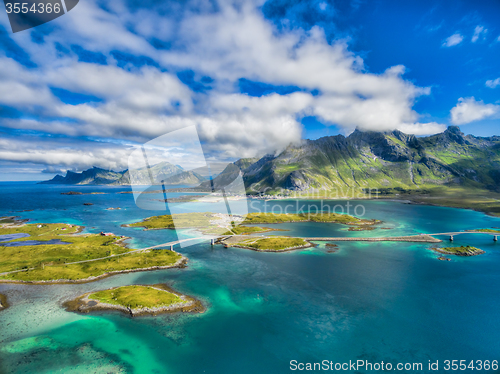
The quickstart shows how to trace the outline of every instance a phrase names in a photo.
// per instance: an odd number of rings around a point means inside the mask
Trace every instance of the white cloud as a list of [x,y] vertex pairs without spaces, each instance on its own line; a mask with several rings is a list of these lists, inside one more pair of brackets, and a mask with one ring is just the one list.
[[460,44],[463,40],[464,39],[462,35],[460,33],[456,33],[445,39],[445,40],[442,45],[444,47],[451,47]]
[[474,44],[482,35],[483,40],[488,30],[483,27],[484,26],[477,26],[475,28],[474,33],[471,40]]
[[485,83],[486,86],[490,88],[495,88],[500,85],[500,78],[496,78],[495,80],[487,80]]
[[81,170],[86,169],[92,166],[98,166],[106,169],[123,170],[127,167],[126,161],[130,151],[128,148],[115,145],[109,143],[105,145],[87,141],[79,140],[77,142],[69,141],[63,144],[60,142],[49,139],[43,139],[33,136],[26,136],[22,138],[6,138],[0,139],[0,160],[35,164],[40,165],[56,165],[63,169],[74,169]]
[[446,125],[433,122],[428,123],[424,123],[408,124],[409,125],[403,124],[397,127],[399,130],[405,133],[417,135],[421,135],[436,134],[442,132],[446,129]]
[[500,105],[486,104],[482,101],[476,101],[474,97],[470,97],[468,98],[459,98],[457,105],[450,111],[452,124],[453,123],[457,125],[466,124],[475,121],[481,120],[492,116],[500,112]]
[[[74,136],[131,140],[141,142],[186,126],[196,125],[207,149],[224,157],[252,156],[273,151],[300,140],[303,126],[297,121],[304,115],[315,115],[348,131],[356,127],[368,130],[389,130],[396,129],[415,134],[429,134],[441,131],[444,126],[434,123],[420,124],[418,113],[413,110],[414,100],[420,96],[430,94],[430,88],[419,87],[403,78],[405,67],[401,65],[390,67],[382,74],[373,74],[366,71],[361,58],[350,51],[345,41],[337,40],[329,44],[322,29],[316,27],[308,32],[297,30],[279,34],[250,1],[236,8],[225,2],[219,2],[219,12],[205,11],[165,14],[146,9],[130,12],[120,0],[115,0],[107,12],[90,0],[80,4],[78,16],[72,12],[60,20],[58,29],[47,35],[43,45],[35,44],[28,33],[19,33],[12,36],[39,67],[27,69],[7,57],[0,57],[0,84],[8,89],[0,92],[0,103],[10,105],[29,113],[43,113],[39,120],[16,119],[5,120],[2,126]],[[110,157],[108,143],[95,144],[99,152],[72,142],[73,156],[53,143],[54,150],[39,148],[34,141],[21,147],[0,153],[0,159],[26,161],[37,159],[46,164],[66,166],[70,163],[89,166],[122,165],[114,156],[108,164],[96,162],[98,157]],[[302,91],[286,95],[272,94],[256,98],[236,92],[234,88],[240,77],[274,85],[297,85]],[[74,55],[61,55],[53,46],[57,42],[69,49],[68,40],[89,50],[104,53],[109,66],[79,62]],[[160,63],[161,68],[151,67],[123,69],[117,67],[110,52],[115,50],[149,57]],[[175,72],[188,69],[213,78],[212,90],[203,93],[195,92],[179,80]],[[48,88],[56,87],[79,93],[96,96],[103,101],[74,105],[64,104]],[[153,36],[173,44],[169,50],[156,50],[147,41]],[[318,95],[311,95],[311,90],[320,90]],[[118,158],[125,157],[123,152],[117,152]]]

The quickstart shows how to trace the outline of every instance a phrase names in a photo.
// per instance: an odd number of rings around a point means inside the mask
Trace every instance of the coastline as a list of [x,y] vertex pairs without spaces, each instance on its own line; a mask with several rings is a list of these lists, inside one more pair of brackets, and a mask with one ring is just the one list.
[[156,266],[145,268],[112,271],[98,276],[95,276],[77,280],[60,279],[56,280],[27,281],[15,280],[1,280],[0,278],[0,283],[17,284],[32,284],[36,285],[41,284],[80,284],[89,283],[105,278],[120,274],[136,272],[140,272],[162,270],[166,269],[177,268],[181,269],[187,267],[188,258],[181,255],[181,258],[172,265],[164,266]]
[[[0,220],[0,228],[5,229],[21,228],[28,225],[37,224],[47,224],[44,222],[39,222],[31,221],[31,217],[26,219],[16,219],[11,223],[6,223],[2,224]],[[76,228],[76,231],[72,233],[60,233],[59,236],[63,236],[69,237],[73,236],[90,235],[95,235],[90,233],[83,233],[85,226],[75,224],[70,226]],[[68,226],[70,224],[61,222],[48,223],[54,225],[64,225]],[[119,238],[124,240],[126,239],[130,239],[130,237],[123,238]],[[19,216],[14,216],[17,217]]]
[[[170,292],[181,298],[183,301],[187,301],[187,303],[180,303],[167,306],[162,306],[154,308],[150,308],[132,309],[124,306],[104,303],[94,300],[88,298],[93,292],[86,293],[72,300],[67,301],[63,303],[63,307],[68,311],[83,314],[102,311],[115,311],[130,315],[131,317],[144,316],[154,316],[161,314],[184,312],[197,313],[203,313],[207,310],[202,303],[197,299],[191,296],[182,294],[174,290],[170,287],[164,284],[157,284],[153,285],[143,285],[145,286],[154,288],[158,290]],[[113,290],[121,287],[113,287],[106,290]]]
[[0,294],[0,311],[6,310],[9,306],[6,295]]

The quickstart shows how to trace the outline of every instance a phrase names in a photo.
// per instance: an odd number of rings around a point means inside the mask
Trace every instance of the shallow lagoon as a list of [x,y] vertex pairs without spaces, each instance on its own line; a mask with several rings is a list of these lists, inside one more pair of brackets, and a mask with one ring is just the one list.
[[[453,258],[451,262],[437,260],[438,255],[428,249],[429,244],[339,242],[339,252],[328,253],[323,242],[313,249],[284,253],[262,253],[201,243],[193,246],[176,249],[190,259],[187,269],[125,274],[82,285],[50,285],[40,286],[0,285],[0,291],[9,297],[11,308],[0,313],[0,372],[19,373],[63,372],[68,373],[108,372],[165,373],[289,373],[289,361],[316,362],[325,359],[336,361],[364,359],[374,362],[423,362],[450,359],[499,360],[500,308],[500,247],[487,235],[461,235],[455,238],[455,245],[470,244],[485,250],[486,254],[471,258]],[[118,194],[124,187],[77,187],[0,183],[1,196],[0,215],[17,215],[38,222],[65,222],[85,225],[88,232],[108,231],[133,237],[128,245],[137,248],[175,240],[175,232],[171,230],[144,231],[119,225],[161,213],[136,209],[131,194]],[[366,218],[379,218],[391,229],[348,233],[345,226],[325,223],[296,223],[269,226],[291,230],[276,235],[319,236],[391,236],[452,231],[500,226],[500,219],[471,211],[379,201],[355,202],[366,207]],[[130,318],[114,312],[83,316],[63,311],[61,302],[85,292],[129,284],[153,284],[161,282],[167,283],[180,291],[201,299],[209,308],[205,314]],[[103,195],[59,195],[68,190],[111,192]],[[280,201],[273,204],[284,206],[291,202]],[[253,202],[253,207],[260,207],[263,202]],[[83,202],[93,202],[94,206],[83,206]],[[121,210],[104,210],[110,207],[121,207]],[[11,212],[33,209],[29,212]]]

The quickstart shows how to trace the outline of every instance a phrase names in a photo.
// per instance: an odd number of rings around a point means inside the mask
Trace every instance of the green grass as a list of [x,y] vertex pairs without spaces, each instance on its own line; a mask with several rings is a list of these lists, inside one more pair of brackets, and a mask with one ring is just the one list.
[[293,247],[304,246],[308,244],[308,242],[301,238],[279,237],[272,237],[270,238],[251,238],[235,243],[230,243],[233,245],[239,245],[252,248],[259,250],[270,250],[281,251],[286,250]]
[[390,135],[386,135],[386,138],[390,140],[394,143],[402,147],[403,149],[407,147],[407,145],[395,137]]
[[188,303],[183,300],[177,295],[165,290],[161,290],[148,286],[140,286],[134,285],[132,286],[126,286],[113,289],[96,292],[88,296],[89,299],[98,301],[104,303],[123,306],[133,309],[148,308],[167,307],[176,304],[183,304]]
[[[12,247],[0,246],[0,273],[29,269],[31,270],[0,276],[0,279],[30,281],[67,279],[68,280],[79,280],[94,276],[99,276],[112,271],[128,270],[156,266],[168,266],[174,264],[181,256],[173,251],[155,251],[126,254],[129,250],[117,242],[120,238],[116,236],[86,235],[68,235],[80,231],[82,227],[63,224],[42,224],[40,229],[36,223],[13,228],[0,228],[0,234],[27,233],[29,237],[18,239],[14,242],[22,242],[28,240],[46,241],[53,239],[59,239],[71,244],[31,245]],[[123,253],[125,255],[79,264],[73,264],[67,265],[67,263],[97,259]]]
[[480,249],[472,246],[466,245],[468,246],[452,247],[448,247],[438,248],[438,251],[450,254],[461,256],[471,256],[478,255],[483,253],[485,252]]
[[12,242],[22,242],[28,240],[47,241],[53,239],[59,239],[65,242],[72,243],[65,245],[60,244],[38,245],[31,245],[12,247],[3,246],[0,242],[0,273],[29,268],[66,263],[104,257],[114,254],[127,252],[128,250],[121,245],[115,244],[119,237],[115,236],[87,235],[68,235],[77,232],[82,228],[75,226],[69,226],[65,224],[43,224],[40,229],[36,223],[13,228],[0,228],[0,234],[4,234],[25,233],[31,236],[15,240]]
[[278,164],[277,167],[274,172],[279,174],[283,174],[292,172],[300,168],[300,166],[299,165],[294,163],[295,164]]
[[262,213],[249,213],[246,217],[243,223],[245,224],[268,223],[273,223],[296,222],[304,222],[309,220],[302,215],[292,214],[284,214]]
[[212,213],[182,213],[184,214],[153,216],[147,218],[140,222],[132,223],[124,226],[131,227],[144,227],[147,229],[184,228],[197,228],[210,226],[210,220],[212,217]]
[[182,256],[178,253],[168,250],[155,250],[153,251],[132,253],[117,257],[79,264],[71,264],[69,265],[59,264],[39,266],[32,270],[0,276],[0,279],[8,280],[31,281],[73,280],[73,281],[85,279],[91,277],[101,276],[109,272],[130,270],[147,268],[159,266],[171,266],[177,262]]
[[273,229],[265,228],[266,227],[250,226],[237,226],[228,231],[225,232],[221,235],[232,235],[236,234],[237,235],[248,235],[254,233],[259,233],[263,232],[274,231]]
[[312,222],[330,222],[351,225],[372,225],[382,222],[377,220],[371,220],[363,219],[344,214],[320,212],[310,212],[312,213],[288,214],[260,213],[249,213],[243,223],[249,224],[270,223],[299,222],[311,221]]

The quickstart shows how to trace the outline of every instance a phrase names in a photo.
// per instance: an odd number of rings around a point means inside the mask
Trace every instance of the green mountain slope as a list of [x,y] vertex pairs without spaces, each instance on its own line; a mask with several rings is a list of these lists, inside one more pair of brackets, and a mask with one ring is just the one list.
[[271,189],[305,190],[318,189],[327,190],[346,187],[375,188],[395,187],[415,189],[436,186],[459,186],[500,191],[500,137],[482,138],[463,134],[458,127],[452,126],[443,133],[427,137],[417,137],[397,131],[387,132],[362,132],[357,130],[347,137],[341,135],[325,137],[315,140],[305,140],[301,145],[291,145],[277,156],[267,155],[250,165],[243,168],[245,183],[249,192],[258,192]]

